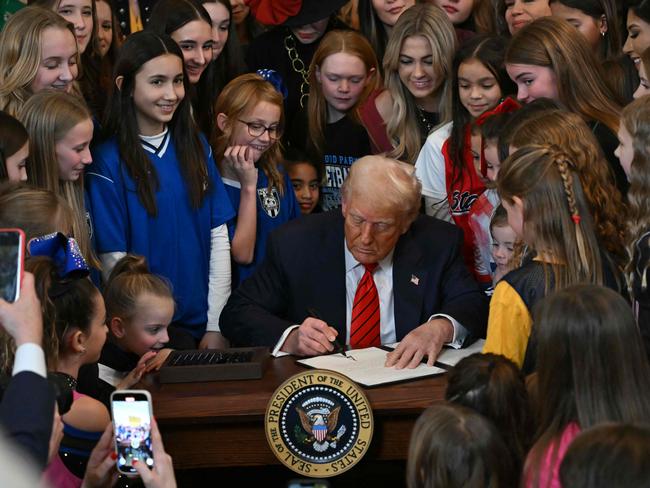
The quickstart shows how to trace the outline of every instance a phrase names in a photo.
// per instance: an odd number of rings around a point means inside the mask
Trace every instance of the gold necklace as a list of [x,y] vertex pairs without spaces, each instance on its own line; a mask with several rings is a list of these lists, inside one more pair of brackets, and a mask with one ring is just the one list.
[[302,76],[302,80],[300,87],[300,104],[301,108],[304,108],[304,102],[308,97],[310,88],[309,77],[309,73],[305,66],[304,62],[300,58],[296,48],[295,40],[290,32],[284,39],[284,46],[291,62],[292,69],[298,74]]

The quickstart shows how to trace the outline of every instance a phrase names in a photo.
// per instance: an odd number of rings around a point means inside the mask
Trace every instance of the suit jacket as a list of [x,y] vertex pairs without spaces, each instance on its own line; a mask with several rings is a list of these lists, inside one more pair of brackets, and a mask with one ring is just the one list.
[[[342,338],[346,333],[346,294],[343,217],[339,209],[322,214],[306,216],[288,223],[271,234],[268,242],[266,258],[254,274],[232,293],[221,315],[220,324],[222,333],[236,346],[262,346],[274,347],[286,328],[301,323],[309,316],[308,308],[316,309],[329,325],[337,329]],[[479,337],[485,337],[487,313],[487,300],[465,266],[460,251],[462,244],[462,231],[451,224],[426,216],[420,216],[397,242],[393,256],[393,284],[396,337],[399,341],[412,330],[425,322],[435,313],[447,314],[460,322],[470,333],[467,344]]]
[[48,380],[33,372],[23,371],[12,377],[5,391],[0,404],[0,423],[4,428],[4,434],[21,448],[29,453],[40,468],[44,470],[48,458],[49,444],[54,418],[55,393]]

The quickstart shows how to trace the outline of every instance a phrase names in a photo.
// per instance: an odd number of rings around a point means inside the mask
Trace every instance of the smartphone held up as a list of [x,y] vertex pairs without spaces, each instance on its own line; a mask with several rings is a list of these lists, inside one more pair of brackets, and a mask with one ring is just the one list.
[[152,418],[151,397],[148,391],[142,390],[117,390],[111,394],[111,406],[114,429],[115,444],[117,456],[117,468],[119,472],[128,475],[138,475],[133,465],[133,461],[141,462],[151,469],[154,465],[154,461],[151,434],[151,422]]
[[0,297],[8,302],[15,302],[19,297],[23,271],[25,240],[24,232],[20,229],[0,229]]

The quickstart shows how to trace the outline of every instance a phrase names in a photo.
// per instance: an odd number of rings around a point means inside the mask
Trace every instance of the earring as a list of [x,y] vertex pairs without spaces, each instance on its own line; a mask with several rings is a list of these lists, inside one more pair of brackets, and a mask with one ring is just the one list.
[[603,38],[604,38],[606,33],[605,31],[601,31],[600,33]]

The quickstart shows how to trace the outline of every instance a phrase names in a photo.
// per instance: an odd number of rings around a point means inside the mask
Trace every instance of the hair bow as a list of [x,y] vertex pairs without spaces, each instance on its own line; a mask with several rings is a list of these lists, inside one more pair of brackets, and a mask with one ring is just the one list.
[[250,0],[246,2],[250,8],[252,14],[260,24],[272,26],[280,25],[290,18],[298,14],[302,6],[302,0]]
[[286,99],[288,95],[288,90],[285,85],[282,77],[277,71],[270,69],[258,69],[257,74],[261,76],[265,80],[272,84],[275,89]]
[[45,256],[51,258],[56,267],[59,278],[63,280],[69,280],[87,277],[89,273],[89,268],[83,256],[75,239],[66,237],[63,233],[57,232],[51,234],[31,239],[28,244],[28,251],[31,256]]
[[482,126],[486,119],[494,115],[513,112],[521,108],[521,104],[517,102],[517,101],[510,97],[506,97],[504,100],[491,110],[485,112],[478,117],[475,122],[475,126]]

